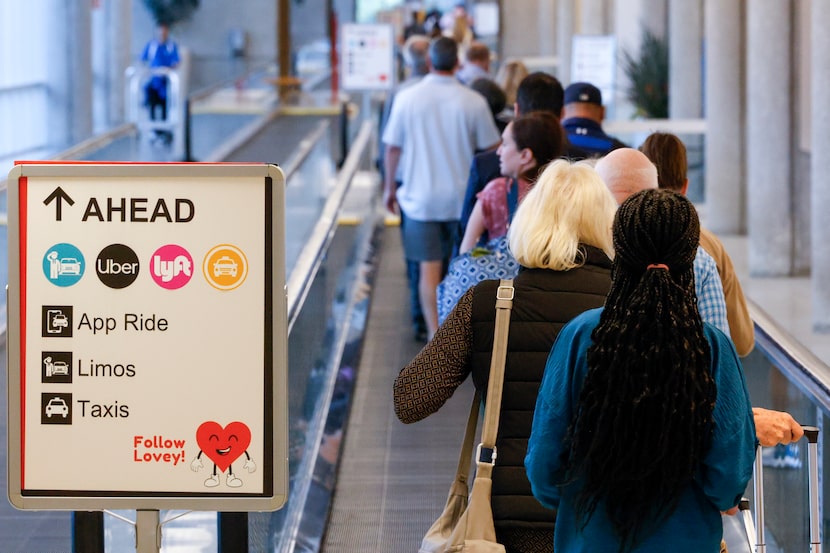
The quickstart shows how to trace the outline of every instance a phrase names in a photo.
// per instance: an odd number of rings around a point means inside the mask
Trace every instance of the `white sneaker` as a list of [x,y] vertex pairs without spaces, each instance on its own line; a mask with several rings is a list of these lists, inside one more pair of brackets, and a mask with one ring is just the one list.
[[234,475],[232,474],[228,474],[226,482],[227,486],[233,488],[237,488],[243,486],[243,481]]
[[216,474],[214,474],[204,482],[204,486],[210,488],[218,486],[220,483],[219,476]]

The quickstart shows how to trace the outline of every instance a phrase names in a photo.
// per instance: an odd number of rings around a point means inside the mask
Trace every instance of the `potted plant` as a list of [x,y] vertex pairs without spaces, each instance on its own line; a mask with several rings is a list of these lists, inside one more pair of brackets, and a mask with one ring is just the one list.
[[638,55],[633,55],[628,51],[623,51],[623,69],[629,80],[629,86],[627,90],[627,96],[629,100],[637,109],[635,115],[647,118],[668,118],[668,47],[666,39],[657,36],[648,29],[644,29]]
[[157,25],[163,25],[170,27],[176,23],[185,20],[190,17],[195,10],[199,7],[199,0],[144,0],[145,5],[152,15]]

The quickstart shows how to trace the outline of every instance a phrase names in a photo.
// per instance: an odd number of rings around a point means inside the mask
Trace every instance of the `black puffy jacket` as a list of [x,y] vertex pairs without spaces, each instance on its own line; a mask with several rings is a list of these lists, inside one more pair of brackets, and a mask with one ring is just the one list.
[[[567,271],[522,268],[514,281],[515,294],[512,308],[505,373],[505,380],[497,441],[497,458],[493,476],[492,503],[494,519],[497,527],[553,529],[556,513],[541,506],[532,495],[530,485],[525,474],[524,461],[537,396],[549,352],[561,328],[575,316],[587,310],[602,306],[611,284],[610,272],[611,262],[601,250],[588,246],[582,246],[588,257],[583,266]],[[472,318],[473,338],[472,375],[476,388],[486,397],[495,319],[495,296],[499,281],[485,281],[476,286],[473,297]]]

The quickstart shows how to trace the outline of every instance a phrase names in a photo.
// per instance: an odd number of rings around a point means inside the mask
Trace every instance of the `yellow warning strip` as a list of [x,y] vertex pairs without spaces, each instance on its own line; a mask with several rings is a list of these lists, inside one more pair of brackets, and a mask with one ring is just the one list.
[[[357,226],[363,222],[363,217],[345,215],[338,218],[338,224],[344,226]],[[400,220],[399,216],[389,215],[384,219],[384,225],[388,227],[400,226]]]
[[328,115],[332,116],[340,114],[341,110],[340,106],[296,106],[284,105],[279,108],[279,113],[286,115],[304,116],[311,115]]

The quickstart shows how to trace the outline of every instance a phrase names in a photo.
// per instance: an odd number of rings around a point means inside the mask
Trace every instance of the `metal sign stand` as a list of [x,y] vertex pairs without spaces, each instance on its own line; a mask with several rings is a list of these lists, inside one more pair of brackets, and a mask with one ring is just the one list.
[[136,510],[135,532],[136,538],[136,553],[159,553],[161,546],[161,528],[159,510]]

